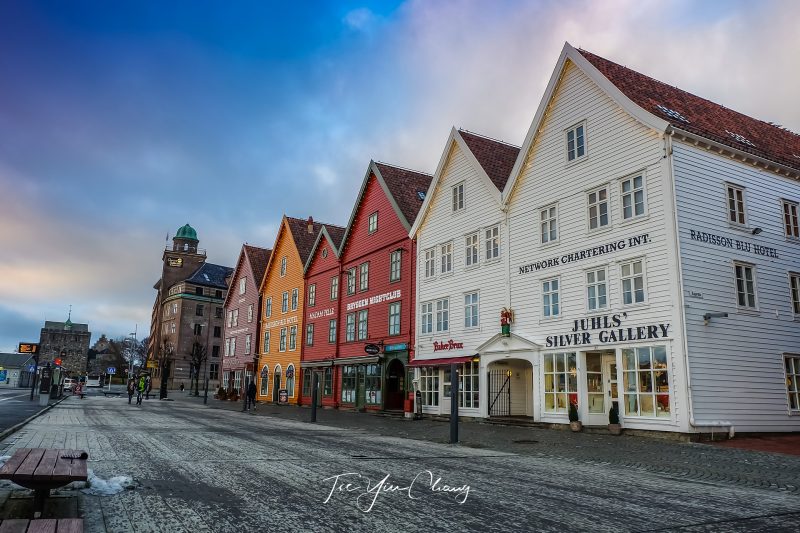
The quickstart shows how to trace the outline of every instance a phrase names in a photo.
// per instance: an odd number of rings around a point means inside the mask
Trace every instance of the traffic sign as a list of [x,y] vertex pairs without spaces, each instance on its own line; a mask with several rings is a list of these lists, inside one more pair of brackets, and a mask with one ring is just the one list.
[[112,375],[116,373],[116,368],[114,367],[108,367],[107,370],[107,374],[112,374]]
[[27,371],[30,373],[31,373],[35,372],[36,368],[34,365],[30,365],[27,367]]

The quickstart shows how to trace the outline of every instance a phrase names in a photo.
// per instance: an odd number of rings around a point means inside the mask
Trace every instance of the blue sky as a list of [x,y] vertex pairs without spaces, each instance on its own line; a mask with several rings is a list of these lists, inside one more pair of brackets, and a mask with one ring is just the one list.
[[186,222],[193,224],[212,262],[234,266],[242,242],[271,247],[282,213],[345,225],[370,158],[433,173],[451,126],[462,127],[517,144],[522,142],[564,40],[737,110],[800,131],[800,76],[794,66],[800,46],[795,24],[800,18],[800,3],[788,1],[742,2],[637,1],[357,2],[101,2],[5,0],[0,9],[0,351],[11,351],[20,340],[36,340],[44,320],[63,320],[73,304],[73,321],[88,322],[96,340],[102,332],[113,337],[147,331],[164,238]]

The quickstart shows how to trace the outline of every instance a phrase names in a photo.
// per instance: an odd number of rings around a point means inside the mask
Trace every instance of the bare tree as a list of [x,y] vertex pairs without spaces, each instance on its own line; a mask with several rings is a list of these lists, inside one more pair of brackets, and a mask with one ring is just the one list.
[[207,346],[202,341],[201,336],[195,336],[190,355],[190,364],[192,368],[192,374],[194,381],[194,396],[199,396],[199,380],[200,370],[207,357]]
[[158,348],[158,358],[160,373],[160,385],[159,396],[161,400],[167,398],[167,390],[169,375],[171,371],[172,360],[175,350],[175,346],[170,337],[164,337]]

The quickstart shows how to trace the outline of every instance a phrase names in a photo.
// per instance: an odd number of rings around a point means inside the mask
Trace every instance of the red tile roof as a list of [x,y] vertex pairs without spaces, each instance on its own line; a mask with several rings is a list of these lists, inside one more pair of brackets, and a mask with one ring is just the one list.
[[755,119],[649,77],[586,51],[578,50],[581,54],[624,94],[643,109],[669,122],[676,128],[795,169],[800,170],[800,135],[770,123]]
[[326,229],[331,238],[332,239],[337,252],[342,243],[346,229],[346,228],[329,224],[325,224]]
[[377,162],[375,164],[394,199],[409,225],[413,224],[424,200],[424,196],[427,191],[432,179],[431,175],[417,172]]
[[[317,236],[323,225],[322,223],[312,221],[312,232],[308,232],[308,220],[295,218],[286,216],[286,218],[294,240],[298,250],[302,264],[306,263],[315,243]],[[343,232],[345,228],[330,224],[323,224],[327,227],[328,232],[340,230]]]
[[506,143],[475,134],[464,130],[458,130],[461,136],[490,179],[501,192],[503,190],[518,156],[520,148]]
[[245,244],[244,246],[254,278],[258,283],[263,278],[272,250]]

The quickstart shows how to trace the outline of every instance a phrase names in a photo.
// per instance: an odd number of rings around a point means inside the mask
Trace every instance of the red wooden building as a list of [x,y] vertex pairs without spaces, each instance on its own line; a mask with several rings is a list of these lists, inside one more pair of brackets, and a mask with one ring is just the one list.
[[317,373],[320,393],[318,400],[318,406],[338,407],[336,383],[333,378],[333,362],[338,352],[337,347],[339,308],[339,288],[341,277],[339,257],[339,248],[346,228],[337,226],[325,225],[319,233],[305,267],[304,279],[306,300],[304,321],[305,329],[302,341],[301,364],[302,373],[301,404],[310,404],[313,373]]
[[333,360],[333,375],[335,400],[343,408],[401,410],[407,391],[413,390],[407,365],[413,355],[415,247],[408,233],[422,204],[432,176],[380,163],[370,162],[340,247],[340,266],[337,354]]

